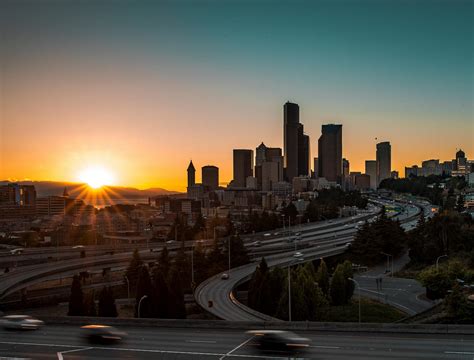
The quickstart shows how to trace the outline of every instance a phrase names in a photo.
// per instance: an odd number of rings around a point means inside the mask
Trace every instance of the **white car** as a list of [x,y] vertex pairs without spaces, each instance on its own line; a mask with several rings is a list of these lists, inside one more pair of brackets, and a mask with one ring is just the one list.
[[82,249],[85,247],[82,245],[77,245],[72,247],[74,249]]
[[227,280],[229,279],[229,275],[228,273],[224,273],[221,275],[221,279],[223,280]]
[[18,255],[22,254],[24,249],[22,248],[17,248],[12,250],[9,252],[13,255]]
[[36,330],[43,326],[44,322],[27,315],[9,315],[5,316],[1,319],[1,323],[4,329],[29,330]]
[[297,258],[302,258],[304,255],[300,252],[295,252],[293,256]]

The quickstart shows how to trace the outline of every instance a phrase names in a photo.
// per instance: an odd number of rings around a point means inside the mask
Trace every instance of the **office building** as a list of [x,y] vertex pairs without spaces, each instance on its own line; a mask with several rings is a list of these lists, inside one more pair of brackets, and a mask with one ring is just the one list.
[[326,178],[330,182],[336,182],[342,185],[342,125],[329,124],[327,125],[322,125],[322,134],[318,141],[318,176]]
[[192,162],[192,159],[187,169],[188,178],[187,185],[189,187],[196,185],[195,184],[195,173],[196,171]]
[[318,157],[316,157],[314,158],[313,171],[313,177],[315,178],[319,177],[318,168],[319,166],[319,162]]
[[253,176],[253,151],[248,149],[234,149],[233,152],[233,187],[246,187],[246,180],[248,176]]
[[362,174],[358,173],[360,174],[355,175],[354,180],[354,188],[358,190],[363,190],[363,191],[367,190],[371,188],[370,176],[366,174]]
[[376,145],[376,150],[377,182],[377,186],[385,179],[391,178],[391,147],[390,142],[381,142]]
[[299,105],[288,102],[284,106],[284,165],[286,172],[286,177],[290,180],[298,175],[298,138],[301,125],[299,122]]
[[370,176],[370,188],[374,190],[378,189],[377,188],[377,178],[376,174],[377,174],[376,160],[366,160],[365,163],[365,174]]
[[310,140],[309,136],[303,133],[303,124],[299,130],[298,143],[298,176],[309,176],[310,167],[309,163],[310,159]]
[[215,166],[209,165],[202,167],[202,185],[211,191],[214,191],[218,188],[219,184],[219,168]]

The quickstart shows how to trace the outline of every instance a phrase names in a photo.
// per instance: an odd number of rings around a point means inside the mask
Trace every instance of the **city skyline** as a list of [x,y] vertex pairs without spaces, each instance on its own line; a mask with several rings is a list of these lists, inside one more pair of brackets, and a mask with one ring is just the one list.
[[[472,2],[434,3],[421,1],[413,3],[353,4],[348,3],[288,4],[253,4],[251,16],[246,5],[207,3],[200,8],[171,4],[148,5],[132,11],[127,3],[81,5],[14,3],[2,4],[2,13],[12,15],[1,24],[5,39],[2,54],[2,102],[0,179],[78,181],[86,168],[104,166],[114,175],[113,184],[140,188],[159,187],[182,191],[186,188],[185,168],[191,158],[199,167],[209,164],[219,167],[220,183],[228,183],[232,178],[232,149],[253,149],[263,141],[267,146],[283,148],[282,106],[287,100],[300,105],[300,120],[310,138],[311,164],[316,156],[321,124],[343,124],[343,157],[350,161],[351,171],[364,171],[366,160],[375,159],[376,142],[389,141],[392,146],[392,169],[404,174],[404,168],[431,158],[450,160],[457,149],[462,148],[469,157],[473,155],[472,68]],[[287,16],[289,25],[276,27]],[[224,18],[235,20],[223,27]],[[20,38],[23,44],[21,48],[15,46]],[[215,32],[217,28],[225,30],[220,35]],[[329,13],[332,23],[324,19]],[[130,23],[123,24],[124,15]],[[305,48],[300,43],[313,44]]]

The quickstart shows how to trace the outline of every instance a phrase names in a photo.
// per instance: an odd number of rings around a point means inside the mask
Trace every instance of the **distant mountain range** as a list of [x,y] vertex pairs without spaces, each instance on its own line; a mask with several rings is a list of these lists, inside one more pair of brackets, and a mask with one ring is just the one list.
[[[35,186],[38,197],[54,195],[62,195],[66,186],[69,196],[75,198],[87,198],[88,192],[83,190],[87,189],[87,185],[82,183],[61,182],[51,181],[20,181],[18,182],[14,182],[22,185],[33,185]],[[160,195],[176,195],[181,193],[160,188],[151,188],[142,190],[130,187],[111,186],[107,186],[102,189],[96,190],[99,192],[103,191],[106,192],[108,197],[112,199],[126,199],[130,200],[137,199],[144,199]],[[0,181],[0,185],[5,185],[12,182],[8,181]]]

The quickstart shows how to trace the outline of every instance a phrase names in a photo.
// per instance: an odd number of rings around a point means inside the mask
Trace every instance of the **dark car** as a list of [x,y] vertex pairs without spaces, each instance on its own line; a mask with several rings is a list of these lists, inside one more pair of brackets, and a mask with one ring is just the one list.
[[120,331],[115,328],[111,326],[103,325],[87,325],[82,327],[81,328],[83,337],[90,342],[95,343],[109,343],[120,342],[128,335],[124,332]]
[[309,347],[310,340],[291,332],[278,330],[255,330],[247,332],[247,333],[254,336],[255,344],[258,349],[262,351],[272,351],[297,352],[302,352]]

